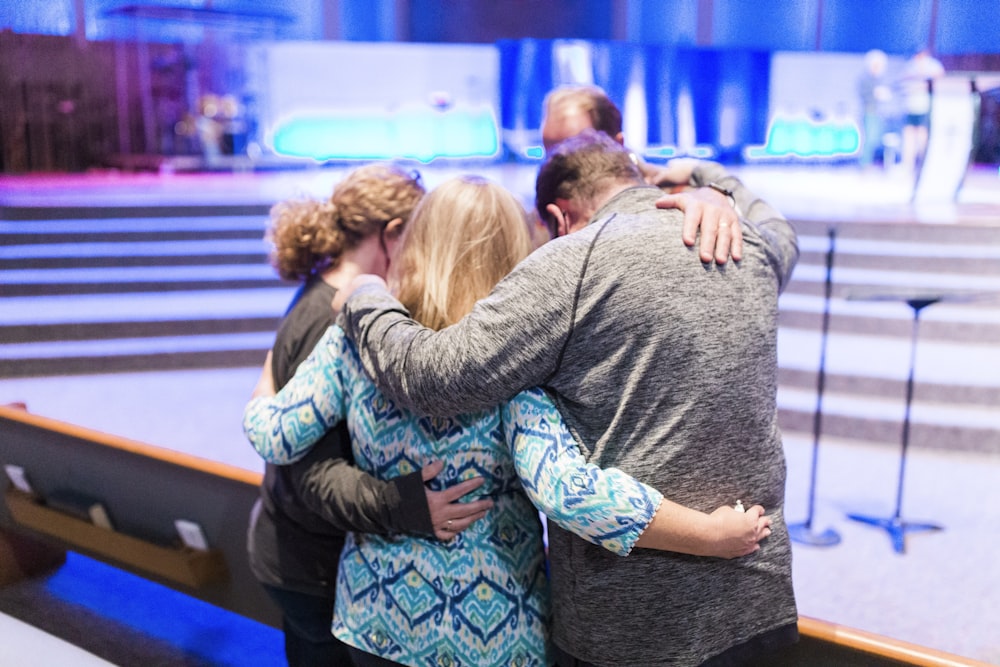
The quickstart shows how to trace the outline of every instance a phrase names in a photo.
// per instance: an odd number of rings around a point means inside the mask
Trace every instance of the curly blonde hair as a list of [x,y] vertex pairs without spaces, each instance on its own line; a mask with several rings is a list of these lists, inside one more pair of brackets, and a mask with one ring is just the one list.
[[498,184],[476,176],[461,176],[446,181],[428,194],[417,207],[404,233],[399,252],[391,270],[390,279],[399,299],[417,321],[433,329],[440,329],[456,322],[471,311],[475,302],[487,296],[496,284],[519,262],[530,253],[533,247],[524,208],[512,194]]
[[285,201],[274,206],[270,213],[270,225],[266,237],[273,245],[270,262],[283,279],[300,281],[338,264],[344,252],[355,247],[364,239],[383,230],[387,223],[399,217],[406,222],[425,192],[418,175],[393,166],[372,164],[355,169],[336,185],[329,201],[319,201],[307,199]]

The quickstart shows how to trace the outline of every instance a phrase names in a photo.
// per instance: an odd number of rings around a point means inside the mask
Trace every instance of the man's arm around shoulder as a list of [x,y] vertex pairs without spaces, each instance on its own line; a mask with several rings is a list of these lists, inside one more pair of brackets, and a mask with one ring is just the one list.
[[401,405],[420,414],[444,416],[494,407],[526,388],[543,384],[556,369],[559,355],[570,329],[572,308],[580,268],[575,253],[558,250],[563,245],[552,241],[528,257],[461,321],[440,331],[433,331],[412,320],[405,307],[390,294],[383,283],[366,278],[345,303],[340,323],[355,342],[365,370],[382,392]]

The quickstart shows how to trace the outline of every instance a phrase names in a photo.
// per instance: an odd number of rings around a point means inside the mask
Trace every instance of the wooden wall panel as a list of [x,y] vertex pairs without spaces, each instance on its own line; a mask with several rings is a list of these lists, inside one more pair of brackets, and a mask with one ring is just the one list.
[[81,42],[69,37],[0,32],[0,170],[7,173],[40,172],[72,172],[105,165],[109,157],[122,152],[161,153],[164,146],[172,146],[173,127],[186,108],[185,70],[180,45],[121,42]]

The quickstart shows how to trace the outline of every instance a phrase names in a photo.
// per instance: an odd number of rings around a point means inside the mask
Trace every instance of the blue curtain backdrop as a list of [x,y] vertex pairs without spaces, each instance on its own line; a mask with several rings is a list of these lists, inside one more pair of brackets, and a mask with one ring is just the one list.
[[[566,83],[593,83],[603,88],[626,116],[626,144],[653,147],[693,144],[711,149],[714,159],[737,160],[742,146],[766,143],[768,124],[770,53],[758,51],[643,45],[630,43],[557,40],[499,41],[501,126],[508,151],[519,157],[539,145],[543,99],[550,89]],[[629,136],[628,117],[638,112],[644,115],[646,136]]]

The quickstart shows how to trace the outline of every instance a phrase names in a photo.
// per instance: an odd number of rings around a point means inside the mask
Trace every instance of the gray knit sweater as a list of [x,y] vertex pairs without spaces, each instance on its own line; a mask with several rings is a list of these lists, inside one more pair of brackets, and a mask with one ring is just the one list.
[[736,644],[798,620],[791,580],[791,550],[783,515],[785,465],[777,419],[777,302],[798,257],[795,232],[786,220],[716,165],[707,163],[695,170],[695,185],[716,180],[733,189],[743,215],[744,253],[740,264],[706,265],[681,242],[682,214],[654,208],[658,189],[641,185],[624,191],[605,204],[586,229],[546,244],[524,261],[458,324],[436,333],[418,326],[389,294],[373,287],[360,290],[347,302],[344,321],[349,335],[357,341],[364,364],[384,394],[419,412],[444,415],[492,406],[527,387],[541,385],[551,393],[590,463],[617,467],[661,491],[668,499],[707,513],[726,503],[762,504],[773,519],[773,533],[755,554],[730,561],[639,549],[623,559],[549,524],[550,555],[555,616],[553,638],[560,647],[580,659],[600,665],[696,665]]

